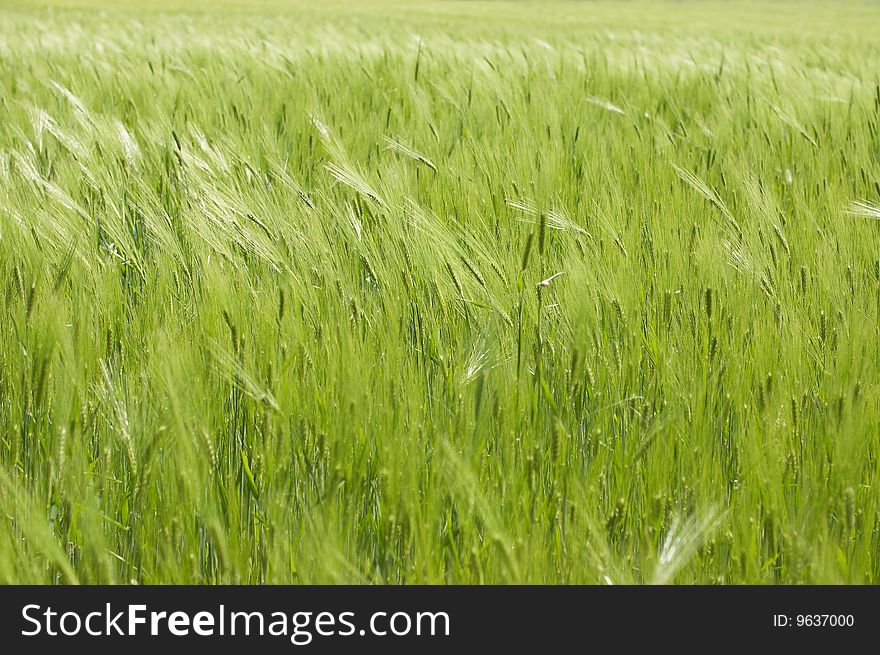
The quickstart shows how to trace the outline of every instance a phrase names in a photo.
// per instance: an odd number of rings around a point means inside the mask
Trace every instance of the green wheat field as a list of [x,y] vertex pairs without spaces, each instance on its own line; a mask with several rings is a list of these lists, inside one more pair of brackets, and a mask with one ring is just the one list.
[[876,2],[551,2],[385,1],[146,2],[0,0],[0,583],[428,583],[763,584],[880,582],[880,7]]

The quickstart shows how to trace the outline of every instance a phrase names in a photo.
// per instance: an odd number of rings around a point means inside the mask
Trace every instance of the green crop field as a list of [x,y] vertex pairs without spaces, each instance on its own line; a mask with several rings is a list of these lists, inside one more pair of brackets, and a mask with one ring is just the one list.
[[0,0],[0,583],[880,583],[880,24],[880,4],[873,2],[550,2],[384,1],[136,2]]

